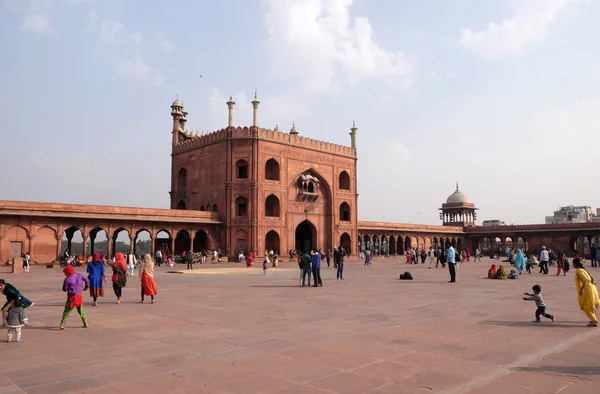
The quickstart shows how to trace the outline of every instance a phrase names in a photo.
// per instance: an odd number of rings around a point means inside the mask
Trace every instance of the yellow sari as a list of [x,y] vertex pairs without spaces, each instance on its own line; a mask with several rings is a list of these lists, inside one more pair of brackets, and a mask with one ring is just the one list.
[[575,277],[578,300],[578,302],[582,311],[590,320],[590,322],[598,323],[598,320],[596,316],[596,310],[600,305],[600,299],[596,285],[592,281],[592,279],[587,271],[581,267],[576,269]]

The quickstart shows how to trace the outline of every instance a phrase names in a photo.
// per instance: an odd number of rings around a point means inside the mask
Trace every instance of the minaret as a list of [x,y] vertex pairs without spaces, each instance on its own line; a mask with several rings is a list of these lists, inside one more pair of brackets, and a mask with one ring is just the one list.
[[228,109],[229,114],[228,117],[228,127],[232,127],[233,125],[233,110],[235,104],[237,104],[233,101],[231,95],[230,98],[228,102],[226,102]]
[[356,131],[358,130],[355,125],[355,123],[353,120],[353,125],[351,129],[351,132],[349,133],[351,137],[351,148],[356,149]]
[[179,132],[184,130],[186,119],[187,113],[183,105],[182,101],[179,100],[177,95],[176,100],[172,103],[171,108],[172,109],[171,114],[173,118],[173,128],[172,132],[173,134],[172,141],[173,147],[179,143]]
[[295,126],[295,122],[294,122],[292,127],[289,133],[291,135],[298,136],[299,134],[296,129]]
[[260,103],[257,98],[257,91],[255,90],[254,100],[251,103],[253,107],[253,126],[256,127],[258,126],[257,120],[257,116],[258,104],[260,104]]

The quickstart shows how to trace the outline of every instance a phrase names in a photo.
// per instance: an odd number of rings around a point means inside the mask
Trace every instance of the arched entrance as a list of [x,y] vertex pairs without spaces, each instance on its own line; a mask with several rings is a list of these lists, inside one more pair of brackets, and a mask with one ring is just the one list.
[[352,254],[351,243],[351,238],[349,234],[347,233],[343,233],[340,238],[340,245],[344,250],[347,254]]
[[201,230],[197,231],[194,237],[193,244],[193,252],[197,253],[200,252],[204,251],[208,249],[208,235],[205,231]]
[[272,230],[266,234],[265,241],[265,249],[268,251],[272,251],[277,254],[280,254],[280,239],[279,235],[276,231]]
[[315,246],[316,240],[316,229],[313,224],[309,220],[305,220],[298,225],[295,231],[295,246],[296,250],[301,251],[308,251],[312,250]]

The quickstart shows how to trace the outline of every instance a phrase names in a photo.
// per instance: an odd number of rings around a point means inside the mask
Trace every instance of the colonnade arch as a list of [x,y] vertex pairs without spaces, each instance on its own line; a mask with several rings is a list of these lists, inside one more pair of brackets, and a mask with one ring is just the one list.
[[[138,256],[142,256],[147,253],[153,255],[156,250],[160,250],[163,255],[181,254],[184,247],[193,246],[195,251],[207,250],[218,236],[218,228],[198,229],[195,225],[184,229],[158,228],[151,226],[111,226],[110,222],[96,223],[81,224],[46,224],[36,225],[32,223],[26,226],[16,225],[0,227],[0,259],[4,263],[26,252],[30,253],[32,264],[46,264],[64,262],[66,250],[70,257],[82,257],[84,262],[94,253],[98,253],[103,257],[113,256],[119,252],[124,254],[133,253]],[[175,240],[171,234],[180,235],[176,249]],[[189,244],[190,234],[193,238],[193,245]]]
[[414,248],[423,249],[427,251],[432,247],[437,249],[442,248],[446,249],[451,245],[461,251],[463,247],[468,248],[469,246],[465,244],[465,240],[460,237],[448,237],[428,235],[409,235],[394,233],[370,233],[372,234],[359,233],[358,240],[359,251],[362,252],[369,250],[375,255],[404,255],[406,250]]

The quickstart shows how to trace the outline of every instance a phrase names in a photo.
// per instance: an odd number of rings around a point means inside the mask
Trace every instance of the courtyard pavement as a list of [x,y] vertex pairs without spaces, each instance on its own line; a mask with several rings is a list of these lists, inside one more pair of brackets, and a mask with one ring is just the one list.
[[[130,277],[121,305],[116,305],[110,282],[98,306],[92,308],[86,295],[89,328],[83,329],[78,314],[72,314],[64,331],[57,330],[66,297],[60,290],[64,276],[59,268],[33,267],[31,274],[1,274],[36,304],[28,310],[31,326],[23,330],[23,343],[0,343],[0,393],[219,393],[226,394],[359,393],[514,394],[525,393],[600,394],[600,329],[587,328],[584,315],[578,310],[572,271],[567,277],[527,273],[517,280],[489,280],[485,278],[491,260],[485,258],[482,263],[464,263],[458,271],[458,283],[448,284],[448,270],[406,265],[399,259],[376,259],[369,268],[356,261],[346,263],[344,280],[335,280],[335,270],[323,268],[323,288],[299,288],[297,264],[286,261],[263,277],[261,268],[246,269],[237,264],[203,265],[191,274],[166,273],[164,267],[156,268],[157,304],[139,304],[139,279]],[[535,303],[523,301],[520,295],[536,283],[541,284],[549,312],[557,315],[557,321],[532,325]],[[414,275],[414,281],[398,281],[398,274],[408,270]]]

